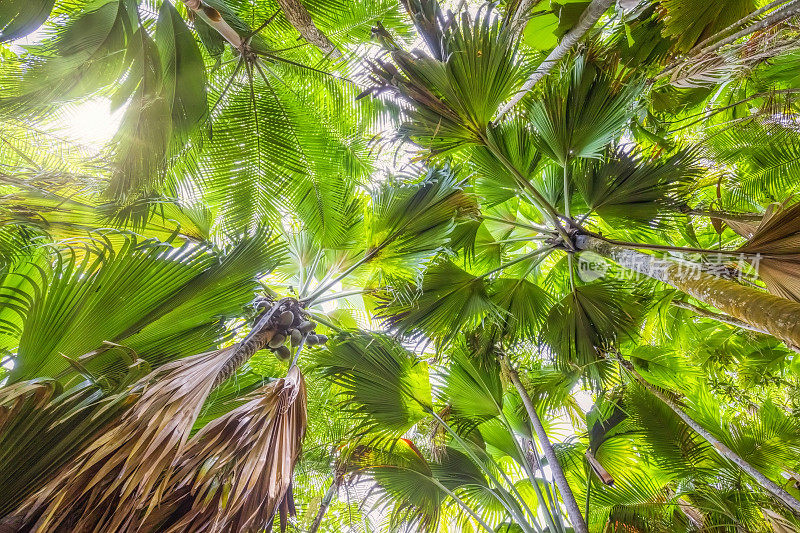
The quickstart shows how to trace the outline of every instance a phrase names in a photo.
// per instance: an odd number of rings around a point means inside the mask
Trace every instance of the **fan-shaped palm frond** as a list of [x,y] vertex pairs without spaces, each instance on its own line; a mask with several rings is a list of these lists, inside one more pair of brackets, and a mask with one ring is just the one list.
[[409,53],[392,44],[388,47],[395,64],[382,61],[373,64],[372,76],[376,86],[368,91],[377,95],[387,90],[403,98],[408,106],[408,120],[398,129],[398,136],[435,153],[445,152],[466,143],[484,144],[486,128],[502,102],[508,98],[520,82],[519,70],[514,64],[515,48],[512,34],[489,9],[474,18],[465,13],[448,20],[435,1],[409,4],[412,16],[425,37],[433,57]]
[[317,361],[320,372],[342,389],[342,407],[359,418],[359,428],[364,433],[377,432],[387,435],[400,436],[429,412],[432,408],[431,390],[427,366],[397,341],[385,335],[361,332],[343,334],[330,342],[327,350],[319,354]]
[[441,394],[451,408],[451,413],[458,424],[459,420],[468,424],[474,424],[503,414],[503,390],[500,374],[500,365],[492,351],[486,348],[461,344],[453,347],[449,354],[450,362],[442,377]]
[[372,209],[367,218],[367,243],[366,256],[380,266],[383,271],[394,276],[407,276],[417,270],[422,263],[447,245],[456,220],[463,219],[475,214],[476,206],[474,198],[465,190],[452,169],[446,167],[441,169],[430,169],[419,184],[381,187],[372,194]]
[[600,156],[605,146],[621,135],[625,125],[637,111],[642,85],[630,79],[625,79],[626,73],[614,74],[588,61],[581,56],[576,59],[569,70],[564,70],[557,78],[549,78],[544,85],[542,98],[532,101],[528,107],[528,119],[539,140],[539,148],[552,159],[558,162],[562,167],[572,160],[579,158],[595,158]]
[[629,224],[633,222],[650,225],[666,216],[670,210],[676,211],[685,186],[698,178],[701,173],[694,151],[680,152],[663,160],[647,161],[640,155],[623,150],[603,160],[579,165],[572,178],[578,191],[591,211],[596,212],[606,221],[612,224]]
[[[238,247],[232,247],[229,254],[220,258],[203,247],[187,244],[177,247],[124,235],[119,249],[112,245],[108,233],[98,235],[98,242],[80,247],[67,248],[55,254],[53,267],[41,266],[31,281],[29,301],[24,308],[24,322],[10,379],[14,382],[41,376],[56,376],[70,367],[64,357],[84,359],[89,368],[109,370],[102,357],[105,342],[121,342],[155,365],[182,356],[214,347],[226,335],[220,319],[237,315],[252,298],[257,276],[272,269],[281,260],[282,248],[263,231],[252,237],[243,239]],[[18,301],[22,294],[12,297]]]
[[423,531],[433,531],[437,529],[440,512],[440,507],[447,494],[437,483],[431,471],[431,467],[411,441],[407,439],[398,439],[390,450],[370,447],[357,447],[348,454],[348,467],[372,475],[383,493],[376,504],[385,506],[394,503],[389,523],[395,528],[403,524],[416,527]]
[[636,297],[617,286],[605,282],[578,286],[553,307],[547,317],[542,334],[542,340],[553,350],[557,364],[565,368],[570,368],[576,366],[584,371],[594,385],[598,386],[612,375],[612,366],[606,355],[609,351],[613,352],[618,344],[628,338],[633,338],[641,311],[641,306]]
[[485,279],[472,275],[450,262],[443,262],[427,269],[419,287],[407,285],[392,293],[381,297],[377,317],[404,334],[418,337],[423,334],[446,342],[456,334],[459,327],[474,328],[489,314],[497,315],[498,311],[489,296]]

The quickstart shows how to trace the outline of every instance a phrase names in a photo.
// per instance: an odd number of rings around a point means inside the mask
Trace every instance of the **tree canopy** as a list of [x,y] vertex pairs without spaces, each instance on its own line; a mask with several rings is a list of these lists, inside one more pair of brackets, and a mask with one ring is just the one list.
[[[0,7],[0,484],[0,531],[269,531],[583,532],[800,531],[800,4],[797,0],[502,0],[91,0],[6,0]],[[99,143],[74,118],[94,109],[112,134]]]

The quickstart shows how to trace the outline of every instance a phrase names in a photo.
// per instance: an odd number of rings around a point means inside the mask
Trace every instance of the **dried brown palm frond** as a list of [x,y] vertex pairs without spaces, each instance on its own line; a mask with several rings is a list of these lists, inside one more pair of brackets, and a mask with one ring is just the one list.
[[188,357],[162,366],[138,381],[132,388],[141,395],[136,404],[114,423],[41,489],[12,514],[30,527],[41,532],[70,530],[83,532],[138,531],[141,522],[161,501],[175,465],[186,449],[190,432],[208,395],[215,386],[228,377],[246,360],[269,342],[280,327],[277,323],[278,311],[297,307],[297,300],[283,299],[267,310],[247,338],[233,346]]
[[9,384],[0,389],[0,479],[4,479],[0,490],[0,529],[17,521],[4,518],[47,481],[48,475],[57,470],[78,453],[99,433],[135,403],[137,395],[124,388],[118,391],[105,391],[89,380],[65,390],[56,379],[40,379]]
[[233,348],[200,354],[163,366],[147,376],[143,394],[136,405],[69,464],[23,506],[26,521],[42,531],[55,531],[66,525],[74,531],[121,531],[132,529],[145,496],[152,493],[156,495],[152,501],[156,502],[164,487],[161,474],[171,466],[175,458],[184,448],[192,426]]
[[719,220],[725,223],[733,231],[744,238],[749,239],[754,235],[759,226],[760,222],[737,220],[737,219],[721,217],[717,219],[712,217],[712,220]]
[[287,513],[294,514],[291,484],[293,468],[298,459],[307,423],[305,381],[298,367],[293,366],[285,378],[268,383],[252,394],[248,402],[204,427],[190,442],[182,454],[168,484],[168,492],[159,506],[150,516],[140,531],[188,532],[205,531],[232,531],[243,532],[269,530],[275,513],[280,511],[283,531]]
[[37,380],[17,383],[6,386],[0,392],[0,433],[4,432],[8,424],[17,418],[23,409],[33,410],[40,409],[46,405],[55,394],[58,384],[52,380]]
[[752,261],[770,293],[800,302],[800,202],[793,205],[778,207],[771,206],[745,245],[737,250],[744,253],[761,255]]

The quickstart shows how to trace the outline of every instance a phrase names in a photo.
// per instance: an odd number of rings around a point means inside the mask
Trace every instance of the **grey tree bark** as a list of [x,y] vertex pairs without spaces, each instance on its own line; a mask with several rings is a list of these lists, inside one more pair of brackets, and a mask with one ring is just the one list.
[[341,53],[325,34],[314,24],[307,10],[300,0],[277,0],[286,18],[305,40],[318,48],[325,54],[330,57],[335,59],[341,57]]
[[553,70],[555,66],[580,40],[614,2],[614,0],[593,0],[583,12],[576,25],[564,36],[560,42],[530,76],[519,90],[506,105],[501,108],[495,120],[496,121],[511,109],[542,79]]
[[550,441],[540,420],[530,397],[519,379],[518,374],[503,355],[501,361],[503,367],[515,386],[520,395],[532,425],[552,472],[555,484],[560,493],[573,529],[578,533],[589,533],[588,527],[578,504],[570,487]]

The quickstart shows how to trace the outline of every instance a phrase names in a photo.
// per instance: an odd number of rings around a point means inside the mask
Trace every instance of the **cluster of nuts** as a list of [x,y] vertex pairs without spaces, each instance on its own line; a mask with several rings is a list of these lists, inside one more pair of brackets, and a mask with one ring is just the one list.
[[288,360],[291,356],[291,350],[286,344],[287,338],[292,349],[304,343],[311,346],[326,343],[328,339],[327,335],[315,333],[316,324],[305,317],[305,313],[298,306],[294,310],[288,309],[281,312],[273,321],[276,331],[267,345],[280,360]]

